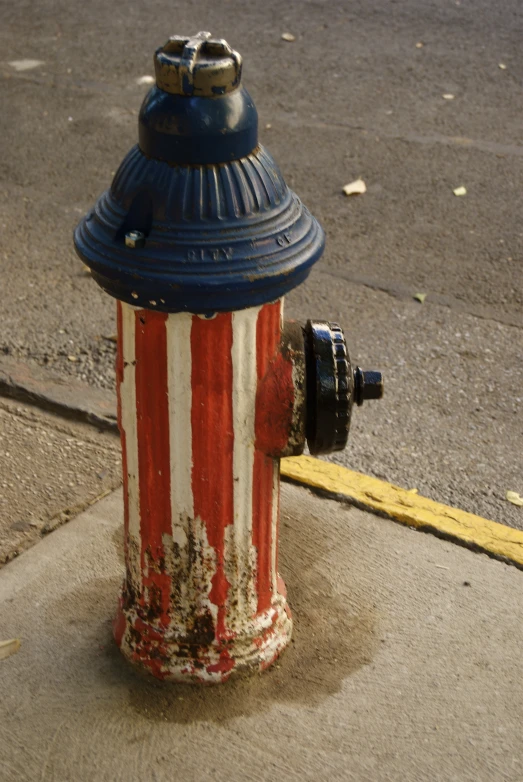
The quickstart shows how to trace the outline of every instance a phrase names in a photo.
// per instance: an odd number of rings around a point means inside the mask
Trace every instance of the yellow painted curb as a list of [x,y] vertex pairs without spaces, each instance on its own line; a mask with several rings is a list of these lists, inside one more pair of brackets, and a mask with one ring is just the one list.
[[507,560],[523,569],[523,532],[452,507],[441,504],[389,483],[348,469],[344,467],[308,456],[282,458],[281,465],[281,477],[336,495],[341,495],[356,504],[389,517],[405,525],[434,532],[468,546]]

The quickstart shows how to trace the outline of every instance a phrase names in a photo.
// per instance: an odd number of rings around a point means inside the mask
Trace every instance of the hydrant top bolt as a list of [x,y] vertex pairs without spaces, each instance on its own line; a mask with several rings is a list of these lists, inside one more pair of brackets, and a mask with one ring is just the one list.
[[175,35],[170,38],[167,43],[156,51],[154,61],[157,86],[166,92],[175,95],[214,97],[233,91],[240,83],[242,61],[239,53],[233,50],[225,40],[212,38],[210,32],[200,32],[193,36],[189,37]]
[[140,248],[144,246],[145,242],[145,236],[142,232],[138,231],[131,231],[125,234],[125,246],[132,248]]
[[354,371],[354,394],[357,405],[361,406],[365,400],[381,399],[383,397],[384,387],[383,376],[381,372],[373,370],[363,371],[359,366]]

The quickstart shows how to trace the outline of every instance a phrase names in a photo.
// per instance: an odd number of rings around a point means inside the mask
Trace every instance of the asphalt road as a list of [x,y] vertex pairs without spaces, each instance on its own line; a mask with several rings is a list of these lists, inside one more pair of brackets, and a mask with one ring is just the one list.
[[[433,0],[322,2],[224,0],[220,2],[72,2],[3,0],[0,6],[0,96],[0,210],[3,326],[0,347],[4,353],[109,389],[114,385],[114,304],[87,276],[72,249],[72,229],[109,182],[125,152],[136,142],[136,115],[147,88],[136,81],[152,71],[152,53],[171,34],[207,29],[226,39],[245,56],[244,82],[255,99],[260,116],[260,134],[292,186],[323,224],[328,238],[326,254],[307,284],[287,297],[287,314],[296,317],[324,317],[342,321],[356,361],[386,371],[386,398],[355,415],[351,446],[337,460],[500,522],[523,528],[523,510],[504,499],[508,489],[523,494],[521,401],[523,394],[523,236],[520,184],[523,180],[522,65],[523,8],[518,0]],[[369,188],[363,196],[344,198],[341,187],[361,175]],[[14,61],[41,60],[38,66],[23,70]],[[428,294],[423,305],[413,299],[415,293]],[[291,44],[280,37],[289,31],[297,38]],[[463,198],[452,194],[461,185],[468,191]]]

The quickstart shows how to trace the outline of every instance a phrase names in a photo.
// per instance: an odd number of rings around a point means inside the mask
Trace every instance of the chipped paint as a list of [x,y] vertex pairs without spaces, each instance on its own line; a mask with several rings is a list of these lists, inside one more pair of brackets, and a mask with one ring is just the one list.
[[156,82],[161,89],[172,94],[203,96],[211,97],[228,93],[237,88],[241,75],[241,56],[222,39],[213,39],[210,33],[203,31],[191,37],[173,35],[162,48],[157,50],[155,57]]
[[[289,351],[281,348],[281,300],[270,304],[233,313],[222,313],[210,318],[183,313],[169,315],[119,304],[119,348],[117,369],[120,423],[126,468],[126,578],[113,631],[123,653],[134,664],[161,679],[194,682],[221,682],[239,669],[266,669],[287,644],[293,627],[283,582],[277,571],[277,543],[279,512],[279,458],[267,453],[259,429],[273,426],[273,440],[282,450],[289,438],[294,400],[292,388],[293,365]],[[288,417],[276,424],[263,411],[271,400],[260,394],[260,386],[273,389],[272,405],[277,407],[283,390]],[[137,463],[137,475],[130,479],[130,463]],[[274,386],[274,378],[285,377],[283,385]],[[136,442],[137,458],[130,452]]]

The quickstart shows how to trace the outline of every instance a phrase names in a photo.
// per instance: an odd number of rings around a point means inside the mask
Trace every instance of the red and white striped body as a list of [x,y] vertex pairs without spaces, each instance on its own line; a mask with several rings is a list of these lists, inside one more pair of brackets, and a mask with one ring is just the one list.
[[158,678],[182,681],[221,682],[237,669],[269,666],[290,640],[292,622],[278,570],[279,458],[289,440],[292,412],[296,408],[294,366],[281,352],[282,300],[273,303],[208,318],[185,313],[167,314],[138,308],[118,302],[118,350],[117,377],[124,478],[126,577],[115,627],[116,640],[126,657]]

